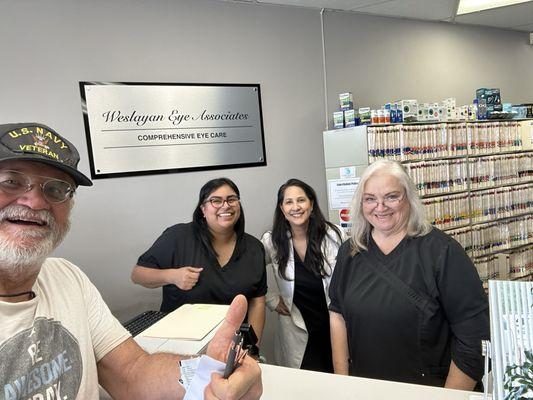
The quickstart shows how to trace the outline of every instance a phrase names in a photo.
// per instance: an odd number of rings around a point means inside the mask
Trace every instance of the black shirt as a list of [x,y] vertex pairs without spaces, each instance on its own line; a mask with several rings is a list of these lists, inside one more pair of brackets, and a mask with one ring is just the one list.
[[475,380],[479,380],[483,373],[483,360],[481,354],[481,340],[489,338],[488,302],[475,267],[458,242],[435,228],[430,233],[422,237],[405,237],[391,253],[384,255],[370,237],[369,250],[350,256],[350,241],[345,242],[339,250],[337,261],[330,285],[330,310],[341,314],[346,322],[350,360],[350,374],[365,377],[439,386],[444,385],[452,357],[458,368]]
[[301,364],[301,368],[311,370],[325,372],[333,372],[331,348],[329,316],[322,278],[314,274],[304,263],[294,248],[294,267],[295,271],[294,286],[294,293],[293,302],[301,313],[308,333],[308,340],[303,359]]
[[184,304],[190,303],[229,304],[237,294],[243,294],[249,299],[264,296],[267,290],[264,248],[259,240],[245,233],[242,237],[238,238],[233,254],[227,264],[222,269],[216,258],[209,256],[193,233],[192,223],[175,225],[166,229],[163,233],[147,251],[139,257],[137,264],[144,267],[161,269],[178,268],[185,266],[204,267],[197,283],[190,291],[182,290],[174,285],[164,285],[163,290],[163,298],[160,311],[169,312]]

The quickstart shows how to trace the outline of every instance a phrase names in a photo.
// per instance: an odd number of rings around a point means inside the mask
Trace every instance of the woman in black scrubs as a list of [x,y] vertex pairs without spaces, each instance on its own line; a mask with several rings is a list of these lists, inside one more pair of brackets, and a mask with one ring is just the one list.
[[233,298],[238,294],[246,295],[249,304],[248,321],[254,328],[256,335],[260,338],[263,330],[265,314],[265,295],[267,291],[264,250],[260,241],[244,232],[245,221],[238,188],[229,178],[218,178],[209,181],[201,188],[198,203],[193,215],[193,221],[186,224],[177,224],[166,229],[150,248],[140,256],[132,274],[133,282],[149,288],[163,287],[163,296],[161,311],[169,312],[186,303],[230,304]]
[[481,340],[489,338],[488,302],[476,269],[460,245],[447,235],[425,222],[423,214],[423,206],[409,177],[401,164],[388,160],[380,160],[369,166],[363,174],[352,203],[353,229],[351,237],[340,249],[330,288],[330,319],[332,336],[334,368],[336,373],[467,390],[472,390],[483,375],[483,362],[481,354]]
[[267,306],[279,314],[279,328],[276,332],[274,346],[276,363],[285,366],[327,372],[333,372],[329,326],[328,301],[327,291],[338,248],[342,241],[341,232],[337,227],[327,221],[320,210],[314,190],[308,184],[296,179],[291,179],[279,188],[272,231],[266,232],[262,239],[267,255],[267,272],[276,283],[267,293]]

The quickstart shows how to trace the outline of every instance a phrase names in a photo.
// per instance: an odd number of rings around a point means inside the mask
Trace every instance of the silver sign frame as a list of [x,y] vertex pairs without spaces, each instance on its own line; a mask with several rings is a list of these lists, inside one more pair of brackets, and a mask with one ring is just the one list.
[[213,84],[179,83],[115,82],[79,82],[91,173],[93,179],[202,170],[262,166],[266,165],[260,84]]

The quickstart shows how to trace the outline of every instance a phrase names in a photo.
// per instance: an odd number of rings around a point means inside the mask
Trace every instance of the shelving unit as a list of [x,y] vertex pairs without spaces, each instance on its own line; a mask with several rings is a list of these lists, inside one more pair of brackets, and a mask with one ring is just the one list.
[[[461,243],[472,259],[484,281],[494,278],[507,279],[533,279],[533,120],[512,121],[491,121],[453,122],[376,125],[324,132],[324,145],[326,157],[326,174],[328,179],[338,178],[338,168],[350,166],[348,152],[355,152],[360,165],[363,151],[367,154],[367,165],[377,159],[386,158],[398,160],[404,164],[415,183],[426,209],[428,218],[433,225],[445,231]],[[366,146],[350,147],[348,143],[336,143],[332,146],[332,137],[341,132],[345,135],[363,136],[367,138]],[[343,166],[331,161],[336,153],[343,153]],[[329,218],[337,222],[339,217],[334,210],[330,210]]]

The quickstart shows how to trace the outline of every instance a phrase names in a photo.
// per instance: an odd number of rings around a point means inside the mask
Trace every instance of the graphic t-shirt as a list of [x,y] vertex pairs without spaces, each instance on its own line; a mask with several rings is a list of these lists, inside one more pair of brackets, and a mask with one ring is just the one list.
[[98,399],[99,388],[96,365],[106,354],[129,337],[130,335],[112,315],[96,288],[78,268],[64,259],[50,258],[45,261],[32,290],[37,294],[33,300],[17,303],[0,302],[0,400],[51,400]]

